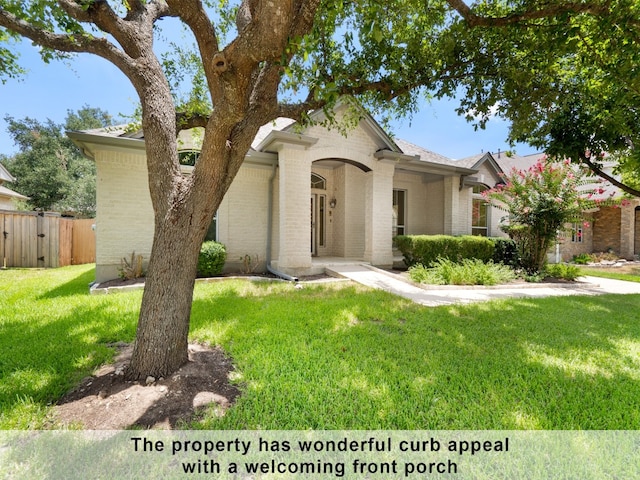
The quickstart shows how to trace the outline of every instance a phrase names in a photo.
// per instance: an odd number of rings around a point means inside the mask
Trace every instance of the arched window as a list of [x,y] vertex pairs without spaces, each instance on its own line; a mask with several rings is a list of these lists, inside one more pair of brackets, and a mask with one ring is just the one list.
[[317,189],[326,190],[326,179],[319,175],[312,172],[311,177],[311,188],[313,189]]

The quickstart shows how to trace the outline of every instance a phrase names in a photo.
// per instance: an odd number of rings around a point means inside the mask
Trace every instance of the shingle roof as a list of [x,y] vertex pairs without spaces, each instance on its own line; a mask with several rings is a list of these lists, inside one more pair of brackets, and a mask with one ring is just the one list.
[[264,125],[259,129],[252,143],[252,148],[256,148],[272,131],[280,131],[284,130],[294,124],[295,120],[288,118],[280,117],[275,120]]
[[395,142],[402,151],[404,153],[408,155],[418,155],[422,161],[426,161],[451,166],[462,166],[455,161],[444,156],[404,140],[400,139],[395,139]]

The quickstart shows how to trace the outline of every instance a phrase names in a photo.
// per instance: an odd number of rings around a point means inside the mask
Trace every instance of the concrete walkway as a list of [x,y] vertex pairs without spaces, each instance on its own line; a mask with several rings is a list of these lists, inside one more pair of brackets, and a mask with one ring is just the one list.
[[474,302],[508,298],[533,298],[555,296],[580,295],[593,295],[610,293],[617,294],[640,294],[640,283],[592,277],[581,277],[579,282],[572,284],[525,284],[514,286],[479,287],[465,286],[430,286],[420,287],[405,280],[401,276],[363,264],[353,264],[349,265],[334,265],[327,269],[327,274],[349,279],[367,286],[387,291],[409,299],[417,303],[427,306],[435,306]]

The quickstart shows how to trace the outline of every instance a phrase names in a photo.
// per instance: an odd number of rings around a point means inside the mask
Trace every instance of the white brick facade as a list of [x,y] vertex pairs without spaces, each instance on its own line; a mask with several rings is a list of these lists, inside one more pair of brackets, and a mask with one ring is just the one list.
[[[466,234],[471,232],[471,187],[461,188],[461,178],[475,171],[422,161],[415,155],[405,155],[367,115],[359,125],[345,136],[338,131],[313,125],[302,133],[291,130],[273,131],[261,140],[254,155],[263,155],[266,160],[259,162],[247,160],[240,170],[218,210],[217,225],[218,238],[227,248],[226,271],[240,270],[245,255],[259,260],[258,270],[263,271],[269,261],[274,269],[293,275],[318,273],[313,270],[312,241],[317,257],[342,257],[388,267],[393,263],[392,238],[393,230],[392,189],[400,189],[406,192],[405,234]],[[117,138],[96,140],[94,136],[84,134],[73,137],[97,163],[97,282],[117,277],[121,258],[135,252],[149,258],[153,233],[153,218],[143,143],[125,143]],[[326,179],[325,189],[311,189],[311,172]],[[325,207],[314,212],[315,228],[311,227],[311,196]]]

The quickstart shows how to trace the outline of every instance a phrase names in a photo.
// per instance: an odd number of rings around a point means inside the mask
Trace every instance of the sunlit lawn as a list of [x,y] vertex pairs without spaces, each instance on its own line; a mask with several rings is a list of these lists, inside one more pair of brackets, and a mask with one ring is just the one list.
[[582,275],[586,275],[598,277],[609,278],[627,281],[640,282],[640,268],[630,268],[625,269],[617,268],[605,268],[599,267],[595,268],[591,267],[580,267],[581,269]]
[[[197,285],[192,316],[192,341],[220,344],[232,357],[244,393],[223,419],[206,414],[191,428],[240,429],[640,429],[640,296],[571,297],[501,301],[464,306],[425,308],[385,293],[346,283],[306,285],[300,290],[287,283],[254,283],[236,280]],[[112,342],[133,340],[141,292],[99,296],[88,296],[88,284],[94,276],[91,265],[44,271],[0,270],[0,428],[41,428],[47,426],[48,406],[97,366],[112,359]]]

